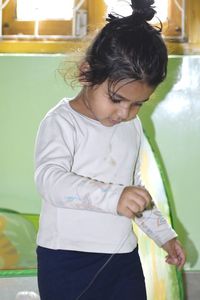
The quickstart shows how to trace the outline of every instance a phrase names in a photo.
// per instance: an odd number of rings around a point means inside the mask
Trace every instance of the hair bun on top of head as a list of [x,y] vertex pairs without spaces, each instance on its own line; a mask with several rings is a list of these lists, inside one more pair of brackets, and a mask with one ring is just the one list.
[[[133,24],[140,24],[144,22],[145,21],[150,21],[154,16],[156,12],[153,5],[154,4],[154,0],[131,0],[131,5],[130,5],[133,10],[132,15],[128,17],[129,21],[131,19]],[[109,23],[114,21],[119,20],[124,17],[114,13],[110,13],[106,19]]]
[[150,21],[154,16],[156,12],[153,5],[154,4],[154,0],[131,0],[131,6],[133,10],[133,16],[137,16],[141,18],[146,21]]

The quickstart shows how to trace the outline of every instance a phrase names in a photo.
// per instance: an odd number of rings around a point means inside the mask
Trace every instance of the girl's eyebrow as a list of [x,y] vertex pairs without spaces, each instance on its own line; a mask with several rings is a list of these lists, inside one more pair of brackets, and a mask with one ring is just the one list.
[[[123,100],[123,101],[130,102],[132,101],[123,96],[117,93],[114,93],[113,96],[115,96]],[[134,101],[136,102],[139,103],[143,102],[141,103],[148,101],[149,99],[150,98],[146,98],[146,99],[138,101]]]

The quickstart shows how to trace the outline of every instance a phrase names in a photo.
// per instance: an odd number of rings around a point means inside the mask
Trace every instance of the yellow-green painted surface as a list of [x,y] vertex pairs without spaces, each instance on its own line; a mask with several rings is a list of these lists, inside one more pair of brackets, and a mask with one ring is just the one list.
[[[148,300],[170,300],[174,299],[179,300],[183,300],[183,295],[182,280],[180,272],[177,271],[175,267],[167,265],[165,261],[166,252],[159,247],[151,240],[138,228],[134,225],[135,230],[136,230],[139,242],[139,250],[144,271],[146,282]],[[161,211],[163,216],[171,223],[168,201],[159,166],[156,160],[156,154],[152,152],[150,145],[147,139],[145,137],[144,148],[142,154],[142,161],[141,170],[143,180],[147,189],[149,190],[156,205]],[[155,218],[153,212],[148,218]]]

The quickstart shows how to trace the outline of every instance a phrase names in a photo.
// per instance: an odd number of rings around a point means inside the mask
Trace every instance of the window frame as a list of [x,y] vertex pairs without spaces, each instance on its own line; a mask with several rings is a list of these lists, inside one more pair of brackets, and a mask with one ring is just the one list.
[[[50,40],[33,40],[29,39],[23,40],[14,39],[0,40],[0,53],[64,53],[73,51],[78,48],[84,48],[89,44],[91,39],[99,28],[101,28],[105,24],[106,6],[104,0],[86,0],[86,7],[88,14],[88,35],[83,39],[71,39],[70,36],[68,40],[58,40],[54,39]],[[186,0],[186,13],[184,27],[185,25],[185,35],[186,38],[178,40],[177,36],[181,34],[178,28],[182,25],[180,22],[179,14],[174,8],[174,0],[169,0],[169,11],[168,13],[169,21],[163,23],[163,32],[165,32],[164,38],[170,54],[200,54],[200,38],[199,25],[200,19],[199,0]],[[71,28],[69,24],[69,32]],[[168,25],[171,21],[171,26]]]
[[178,8],[174,0],[168,0],[168,20],[165,22],[163,22],[163,33],[165,40],[169,40],[167,39],[182,41],[182,42],[186,41],[185,21],[185,18],[186,12],[184,0],[181,0],[182,3],[181,4],[176,0],[178,3],[183,9],[183,11],[184,15],[182,17],[182,13]]
[[[14,0],[10,0],[8,4],[3,11],[2,16],[2,29],[3,35],[8,36],[8,39],[10,34],[10,39],[12,39],[12,35],[15,36],[20,34],[25,35],[31,36],[31,39],[35,39],[34,34],[35,21],[27,21],[17,20],[16,17],[16,3],[18,3]],[[39,38],[43,39],[41,37],[46,35],[46,36],[50,35],[55,36],[61,36],[61,40],[63,36],[68,36],[72,35],[72,20],[42,20],[40,21],[39,22]],[[87,1],[85,1],[81,7],[84,9],[87,9]]]

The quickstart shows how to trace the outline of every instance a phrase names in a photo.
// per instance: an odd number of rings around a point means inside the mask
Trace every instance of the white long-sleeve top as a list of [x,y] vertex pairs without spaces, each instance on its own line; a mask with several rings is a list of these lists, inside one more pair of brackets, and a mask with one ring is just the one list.
[[[106,127],[99,122],[77,112],[71,108],[69,100],[64,98],[46,114],[40,124],[35,145],[35,181],[37,189],[43,200],[42,204],[37,242],[41,246],[53,249],[61,249],[103,253],[114,253],[121,242],[129,232],[129,236],[117,252],[122,253],[130,252],[137,246],[137,238],[132,229],[132,219],[117,214],[117,205],[124,187],[132,185],[141,185],[140,172],[140,153],[143,131],[138,117],[130,121],[121,123],[111,127]],[[151,210],[145,211],[142,218],[134,218],[136,222],[144,232],[148,235],[160,246],[169,240],[177,236],[175,232],[162,216],[156,207]]]

